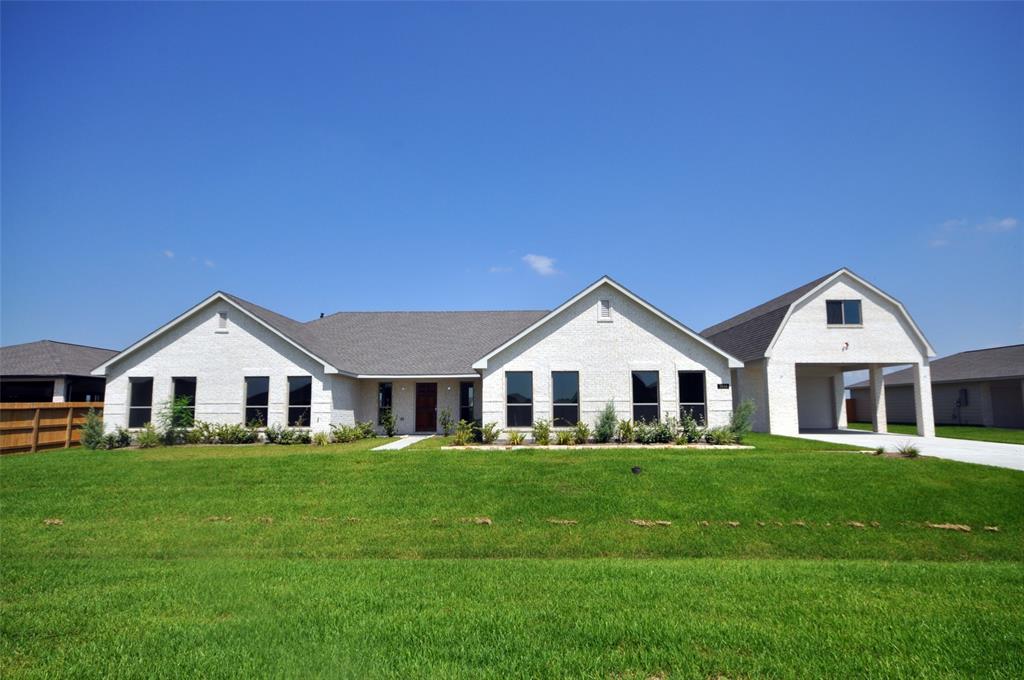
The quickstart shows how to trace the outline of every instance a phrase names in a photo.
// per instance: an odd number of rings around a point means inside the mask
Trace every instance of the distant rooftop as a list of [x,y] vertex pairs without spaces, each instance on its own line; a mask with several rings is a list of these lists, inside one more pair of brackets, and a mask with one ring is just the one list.
[[[983,380],[1024,378],[1024,343],[962,352],[929,362],[932,383],[976,381]],[[913,384],[913,368],[908,368],[884,375],[884,383],[889,386]],[[862,381],[849,386],[849,388],[867,387],[870,381]]]
[[116,355],[118,351],[50,340],[41,340],[33,342],[4,347],[0,347],[0,376],[50,377],[69,376],[89,376],[92,369]]

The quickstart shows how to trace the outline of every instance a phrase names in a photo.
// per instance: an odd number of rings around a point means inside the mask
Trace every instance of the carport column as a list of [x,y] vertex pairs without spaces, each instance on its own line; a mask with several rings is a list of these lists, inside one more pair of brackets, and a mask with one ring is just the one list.
[[869,365],[869,374],[871,398],[872,415],[872,428],[874,432],[887,433],[887,419],[885,397],[885,388],[883,371],[881,365]]
[[799,423],[797,403],[797,388],[795,368],[795,364],[766,359],[766,376],[768,399],[769,430],[770,434],[789,435],[797,435],[799,431]]
[[834,417],[836,429],[844,429],[848,427],[848,422],[845,398],[845,392],[844,373],[840,372],[832,377],[834,394],[834,403],[835,413]]
[[930,375],[930,365],[926,359],[920,363],[914,365],[914,387],[915,409],[917,428],[917,435],[929,437],[935,437],[934,414]]

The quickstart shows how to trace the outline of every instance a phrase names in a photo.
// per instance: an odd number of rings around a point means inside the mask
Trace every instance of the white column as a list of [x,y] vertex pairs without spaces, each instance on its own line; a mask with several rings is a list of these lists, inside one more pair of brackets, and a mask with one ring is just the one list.
[[766,363],[767,390],[769,397],[768,405],[769,425],[770,434],[789,435],[799,435],[799,424],[797,402],[797,393],[795,364],[779,362],[769,359]]
[[934,412],[930,375],[930,368],[927,358],[914,366],[914,392],[917,435],[928,437],[935,437]]
[[840,372],[832,377],[834,394],[834,419],[836,428],[841,429],[847,428],[848,424],[845,395],[844,373]]
[[872,428],[874,432],[883,433],[887,433],[887,419],[885,397],[885,387],[882,366],[873,364],[869,366],[869,375],[871,398],[871,406]]
[[54,379],[53,393],[52,402],[66,402],[65,395],[66,383],[64,377],[59,377]]

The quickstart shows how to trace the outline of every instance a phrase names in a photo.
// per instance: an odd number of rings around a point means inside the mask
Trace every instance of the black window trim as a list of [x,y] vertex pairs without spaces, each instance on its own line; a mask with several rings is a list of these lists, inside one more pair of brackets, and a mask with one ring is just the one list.
[[[660,370],[656,369],[638,369],[636,370],[631,370],[630,375],[631,409],[631,415],[634,422],[637,422],[636,415],[636,406],[648,406],[655,405],[656,411],[654,422],[660,422]],[[654,373],[657,377],[657,401],[653,403],[643,402],[637,402],[633,400],[635,395],[633,388],[633,381],[635,373]]]
[[178,381],[191,380],[194,386],[194,391],[189,408],[194,425],[195,418],[196,404],[198,393],[198,378],[195,376],[175,376],[171,378],[172,394],[172,399],[177,399],[178,397],[177,391]]
[[[393,411],[394,395],[394,383],[391,381],[379,381],[377,384],[377,424],[382,426],[382,417],[385,411],[389,410]],[[382,405],[383,399],[383,390],[384,386],[389,386],[388,395],[388,406]]]
[[[677,370],[677,387],[679,390],[679,414],[681,419],[686,406],[701,406],[703,410],[703,424],[707,425],[707,370]],[[683,374],[701,375],[703,378],[703,402],[682,401],[681,379]]]
[[[580,402],[581,398],[580,377],[580,370],[553,370],[550,372],[551,406],[551,425],[552,429],[570,429],[575,427],[576,423],[580,422]],[[560,403],[555,401],[555,394],[554,385],[556,373],[571,373],[576,375],[576,403],[564,402]],[[575,407],[576,417],[570,425],[556,425],[555,409],[560,406],[571,406]]]
[[[460,381],[459,386],[459,421],[475,422],[476,383],[471,381]],[[463,388],[469,386],[469,394],[468,403],[464,403],[463,398]],[[468,408],[470,418],[464,417]]]
[[[535,398],[534,391],[533,371],[521,371],[514,370],[510,371],[505,371],[505,385],[506,427],[526,429],[532,428],[534,422],[534,410]],[[525,374],[530,376],[530,394],[528,403],[512,403],[508,402],[509,392],[508,382],[509,374]],[[511,408],[529,409],[529,425],[510,425],[511,420],[509,417]]]
[[[312,392],[313,385],[312,376],[308,375],[296,375],[286,377],[287,396],[286,415],[288,427],[310,428],[312,416]],[[292,404],[291,400],[292,396],[292,379],[305,379],[309,380],[309,384],[310,396],[308,404]],[[309,422],[301,426],[292,424],[291,410],[297,408],[306,408],[309,416]],[[268,394],[268,406],[269,404],[269,392]]]
[[[243,376],[243,399],[242,424],[247,426],[252,420],[247,417],[249,409],[258,410],[262,410],[266,412],[266,416],[261,427],[264,428],[269,425],[269,414],[270,392],[271,387],[270,382],[270,377],[266,375],[251,375],[247,376]],[[258,405],[250,406],[248,396],[248,381],[251,379],[267,379],[267,403],[264,405]]]
[[[129,380],[128,413],[128,425],[129,429],[136,429],[144,426],[148,423],[152,423],[152,413],[154,378],[145,376],[131,376]],[[137,406],[133,405],[134,385],[148,381],[150,388],[150,395],[148,405],[144,406]],[[140,425],[132,425],[132,414],[133,410],[149,411],[149,418]]]
[[[826,323],[828,327],[838,328],[839,327],[863,327],[863,308],[862,299],[844,298],[842,299],[826,299]],[[846,303],[856,303],[860,318],[858,322],[846,322]],[[828,318],[828,308],[830,303],[838,303],[841,319],[839,323],[830,322]]]

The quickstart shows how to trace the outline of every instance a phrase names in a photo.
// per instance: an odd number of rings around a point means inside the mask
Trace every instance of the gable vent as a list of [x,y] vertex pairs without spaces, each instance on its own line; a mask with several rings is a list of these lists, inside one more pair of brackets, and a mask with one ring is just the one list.
[[218,313],[218,324],[216,332],[221,333],[228,333],[227,321],[228,323],[228,312],[222,311]]
[[611,311],[611,303],[610,299],[600,299],[598,309],[598,321],[605,322],[609,322],[612,320]]

